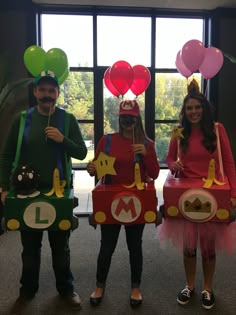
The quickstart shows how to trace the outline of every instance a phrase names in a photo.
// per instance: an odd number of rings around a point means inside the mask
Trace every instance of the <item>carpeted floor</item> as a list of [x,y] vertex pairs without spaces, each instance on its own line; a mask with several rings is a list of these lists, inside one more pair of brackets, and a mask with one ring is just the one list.
[[[26,310],[24,315],[68,315],[72,314],[91,315],[103,314],[122,315],[135,314],[144,315],[195,315],[208,313],[223,315],[232,315],[236,313],[236,255],[228,257],[218,255],[215,282],[216,306],[210,311],[203,310],[200,303],[201,282],[201,261],[198,257],[198,269],[196,283],[196,293],[190,303],[183,307],[178,305],[176,301],[176,293],[185,286],[185,281],[181,254],[170,245],[160,245],[156,237],[156,230],[154,224],[146,225],[143,242],[144,254],[144,265],[142,286],[143,304],[140,308],[135,310],[131,309],[129,304],[130,286],[130,278],[127,247],[125,243],[124,230],[122,229],[118,245],[114,255],[104,298],[101,305],[95,309],[89,305],[89,297],[95,285],[96,260],[100,241],[99,227],[96,231],[88,224],[87,218],[83,216],[80,220],[80,228],[73,232],[71,238],[71,261],[72,269],[75,279],[75,287],[81,297],[83,305],[81,310],[77,312],[70,311],[64,303],[58,297],[55,287],[54,277],[51,266],[51,257],[46,234],[45,232],[42,254],[40,281],[40,289],[37,295]],[[21,268],[21,246],[18,232],[8,232],[0,236],[0,315],[10,314],[11,307],[18,295],[19,283]]]

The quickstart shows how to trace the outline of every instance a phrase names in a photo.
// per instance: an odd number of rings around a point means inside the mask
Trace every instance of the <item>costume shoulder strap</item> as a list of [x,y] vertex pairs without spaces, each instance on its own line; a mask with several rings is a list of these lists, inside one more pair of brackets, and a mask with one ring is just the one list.
[[[105,150],[105,152],[108,156],[110,153],[110,149],[112,134],[107,134],[106,137]],[[112,180],[111,176],[110,174],[106,174],[104,180],[105,184],[111,184]]]
[[70,119],[70,114],[69,113],[65,111],[65,136],[68,137],[69,133]]
[[62,108],[58,107],[58,129],[62,132],[64,132],[64,135],[67,137],[69,134],[70,118],[70,114]]
[[221,147],[220,140],[219,129],[219,125],[217,121],[215,124],[215,129],[217,140],[217,148],[218,154],[219,164],[220,172],[223,182],[224,180],[224,172],[223,165],[222,156]]
[[[66,111],[63,109],[58,107],[58,129],[63,133],[65,137],[68,137],[69,133],[70,123],[70,114]],[[70,187],[71,185],[72,167],[72,165],[71,158],[67,156],[66,152],[65,155],[65,175],[66,179],[67,187]]]
[[21,112],[20,123],[18,137],[17,141],[17,145],[15,159],[13,163],[13,168],[14,170],[17,166],[19,162],[20,155],[21,149],[23,138],[24,131],[26,122],[27,115],[27,111],[25,110]]
[[110,152],[110,148],[111,142],[112,134],[107,134],[106,137],[105,152],[108,156]]

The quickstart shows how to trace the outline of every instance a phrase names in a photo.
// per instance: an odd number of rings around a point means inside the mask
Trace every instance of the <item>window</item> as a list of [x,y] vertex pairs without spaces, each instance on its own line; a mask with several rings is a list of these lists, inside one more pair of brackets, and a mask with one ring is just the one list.
[[[195,39],[203,41],[204,19],[170,18],[156,18],[156,46],[155,63],[156,67],[155,84],[155,133],[156,149],[160,165],[164,166],[170,138],[171,131],[179,116],[179,113],[184,97],[187,93],[187,88],[188,80],[180,74],[176,72],[175,60],[177,54],[188,40]],[[201,77],[197,72],[194,76],[201,87]]]
[[98,66],[111,66],[115,62],[119,60],[124,60],[128,62],[133,66],[136,64],[142,64],[148,67],[151,63],[151,18],[143,17],[100,16],[99,15],[97,20],[98,48]]
[[155,60],[156,68],[164,68],[175,69],[175,61],[177,53],[188,40],[193,39],[203,40],[203,32],[204,20],[199,18],[200,19],[176,18],[156,18],[156,56]]
[[[73,160],[73,165],[75,169],[75,190],[81,200],[79,210],[81,212],[91,211],[91,191],[94,185],[94,178],[90,178],[85,169],[87,162],[93,158],[95,147],[103,133],[118,131],[117,116],[121,99],[112,95],[106,88],[103,81],[105,70],[118,60],[125,60],[132,65],[141,64],[149,68],[152,78],[151,87],[144,93],[138,96],[137,100],[141,109],[141,114],[148,132],[148,136],[154,140],[156,149],[161,167],[165,168],[165,160],[171,131],[178,118],[180,108],[187,89],[187,79],[178,73],[175,64],[176,54],[188,40],[197,39],[203,42],[207,19],[203,15],[194,17],[194,11],[190,19],[186,14],[168,16],[162,16],[159,11],[156,15],[154,10],[149,14],[144,10],[135,10],[129,15],[132,10],[121,12],[114,9],[110,12],[101,8],[93,8],[89,14],[89,8],[85,13],[81,8],[76,15],[76,7],[73,12],[64,14],[53,13],[53,9],[41,14],[41,28],[39,32],[41,45],[46,51],[55,47],[60,48],[66,52],[68,58],[70,70],[69,76],[62,85],[59,104],[75,115],[79,124],[88,149],[88,155],[84,161]],[[193,76],[201,84],[202,78],[198,72]],[[126,93],[125,98],[136,98],[133,94]]]
[[41,14],[41,40],[42,46],[46,52],[47,51],[52,48],[59,48],[63,50],[67,55],[70,68],[71,67],[85,66],[89,67],[93,67],[93,21],[92,16],[69,15],[47,14]]

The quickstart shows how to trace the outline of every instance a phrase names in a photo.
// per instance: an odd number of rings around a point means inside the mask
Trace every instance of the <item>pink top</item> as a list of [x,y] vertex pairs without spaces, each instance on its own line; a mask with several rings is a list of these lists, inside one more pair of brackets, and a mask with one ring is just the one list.
[[[179,174],[180,177],[198,178],[207,177],[209,163],[212,158],[215,160],[216,174],[217,179],[222,180],[221,175],[220,177],[219,159],[217,148],[212,154],[201,144],[203,137],[202,131],[198,128],[193,128],[191,134],[189,138],[189,144],[186,153],[180,152],[180,159],[183,164],[184,168]],[[226,131],[224,127],[221,123],[218,123],[219,136],[220,140],[221,151],[223,164],[224,173],[228,178],[231,188],[231,196],[236,198],[236,180],[235,167],[232,153],[228,137]],[[175,162],[177,158],[177,140],[175,139],[170,141],[169,148],[166,160],[167,165],[171,170],[173,162]]]
[[[112,184],[132,184],[134,181],[134,155],[132,151],[132,147],[133,141],[122,136],[118,133],[114,133],[111,137],[110,150],[109,155],[116,158],[114,165],[117,175],[112,176]],[[158,178],[159,170],[159,166],[153,142],[148,140],[146,146],[146,155],[140,159],[140,169],[141,173],[142,181],[145,181],[146,177],[154,179]],[[96,160],[100,152],[105,152],[106,140],[106,135],[104,135],[99,142],[98,145],[95,156]]]

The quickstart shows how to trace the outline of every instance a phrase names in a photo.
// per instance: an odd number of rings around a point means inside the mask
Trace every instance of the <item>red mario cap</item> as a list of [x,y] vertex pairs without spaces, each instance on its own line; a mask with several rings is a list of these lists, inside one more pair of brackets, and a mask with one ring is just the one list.
[[136,100],[125,100],[120,103],[119,111],[119,115],[129,115],[138,116],[140,115],[140,111],[139,106]]

